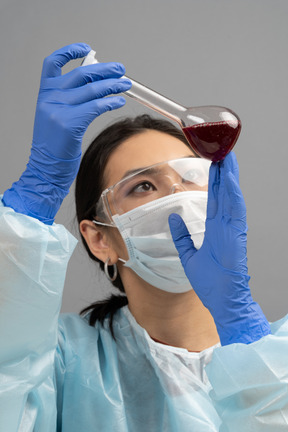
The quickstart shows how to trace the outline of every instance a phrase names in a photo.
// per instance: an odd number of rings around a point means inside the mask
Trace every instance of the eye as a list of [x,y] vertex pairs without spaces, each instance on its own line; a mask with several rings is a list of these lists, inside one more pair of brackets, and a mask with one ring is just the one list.
[[133,194],[134,193],[138,194],[147,192],[154,191],[155,189],[154,185],[148,181],[143,181],[139,183],[130,190],[129,194]]

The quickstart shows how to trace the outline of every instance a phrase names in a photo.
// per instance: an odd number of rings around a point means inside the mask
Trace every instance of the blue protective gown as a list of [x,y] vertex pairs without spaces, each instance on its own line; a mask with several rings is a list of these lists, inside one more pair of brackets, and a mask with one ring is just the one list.
[[47,226],[35,219],[19,214],[0,204],[0,421],[0,432],[51,432],[55,431],[70,432],[89,431],[118,432],[166,431],[181,432],[228,432],[271,432],[288,430],[288,325],[286,317],[272,325],[272,334],[250,345],[236,344],[223,347],[212,347],[200,353],[190,353],[183,349],[166,346],[154,342],[143,328],[137,324],[126,306],[116,313],[114,327],[116,340],[112,339],[107,320],[103,325],[89,326],[86,319],[70,313],[58,318],[67,264],[77,240],[61,225]]

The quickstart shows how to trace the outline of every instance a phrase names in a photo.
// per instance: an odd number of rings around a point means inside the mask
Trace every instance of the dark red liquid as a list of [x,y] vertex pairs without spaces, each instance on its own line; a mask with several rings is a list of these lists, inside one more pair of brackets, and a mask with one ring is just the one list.
[[183,131],[189,143],[194,151],[201,157],[212,160],[214,162],[222,160],[231,151],[235,144],[240,133],[241,127],[241,122],[230,122],[222,121],[213,123],[214,122],[203,123],[184,128]]

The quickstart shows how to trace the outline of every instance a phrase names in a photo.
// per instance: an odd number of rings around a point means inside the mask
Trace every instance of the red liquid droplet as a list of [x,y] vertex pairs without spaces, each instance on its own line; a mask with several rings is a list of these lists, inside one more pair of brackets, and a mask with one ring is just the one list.
[[216,162],[222,160],[231,151],[235,144],[240,133],[241,127],[241,122],[230,122],[222,121],[220,122],[211,122],[203,123],[188,127],[183,128],[183,132],[192,148],[199,156]]

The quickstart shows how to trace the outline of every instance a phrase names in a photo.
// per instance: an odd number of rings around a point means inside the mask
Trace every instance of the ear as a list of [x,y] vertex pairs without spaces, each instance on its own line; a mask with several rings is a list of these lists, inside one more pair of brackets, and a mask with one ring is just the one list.
[[80,222],[80,231],[86,242],[92,254],[100,260],[104,262],[110,257],[110,264],[116,263],[118,259],[117,255],[111,246],[105,228],[95,225],[92,221],[88,220],[84,220]]

